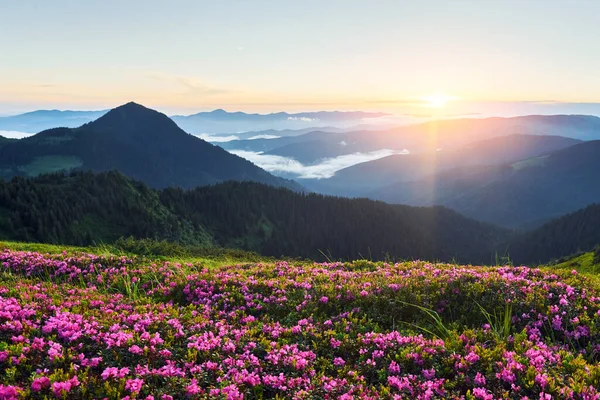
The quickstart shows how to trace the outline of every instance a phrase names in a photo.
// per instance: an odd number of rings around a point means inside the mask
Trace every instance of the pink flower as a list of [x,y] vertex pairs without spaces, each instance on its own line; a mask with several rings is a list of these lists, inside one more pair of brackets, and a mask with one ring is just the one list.
[[399,364],[394,361],[392,361],[389,366],[388,369],[390,373],[395,374],[399,374],[401,370]]
[[136,393],[140,391],[144,383],[145,382],[141,379],[130,379],[126,381],[125,389],[130,391],[132,393]]
[[483,375],[479,372],[477,372],[476,377],[475,375],[474,381],[477,386],[485,386],[486,384],[486,380],[484,375]]
[[68,381],[60,382],[54,382],[52,385],[52,389],[53,393],[56,398],[60,398],[64,396],[70,392],[73,387],[79,386],[79,382],[77,376],[75,376]]
[[5,400],[17,400],[18,398],[18,392],[16,387],[12,386],[5,386],[0,384],[0,399]]
[[436,369],[432,368],[427,370],[426,369],[422,370],[422,373],[425,378],[425,379],[430,380],[434,378],[435,376],[435,370]]
[[50,379],[47,377],[41,377],[34,379],[34,380],[31,385],[31,387],[32,391],[37,392],[41,391],[41,390],[50,386]]
[[467,361],[472,364],[477,362],[480,358],[476,353],[472,352],[471,352],[463,358]]
[[187,386],[186,390],[187,394],[193,395],[196,394],[200,393],[201,390],[197,383],[197,381],[196,379],[192,379],[190,385]]
[[333,364],[337,367],[341,367],[345,365],[345,361],[341,358],[340,357],[336,357],[333,361]]
[[473,394],[475,398],[485,400],[493,400],[494,398],[492,394],[488,393],[485,389],[481,388],[476,388],[474,389],[473,390]]

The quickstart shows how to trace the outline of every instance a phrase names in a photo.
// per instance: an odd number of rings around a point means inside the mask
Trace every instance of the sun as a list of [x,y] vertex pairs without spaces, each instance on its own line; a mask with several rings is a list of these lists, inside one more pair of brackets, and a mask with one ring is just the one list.
[[437,93],[437,94],[420,98],[422,101],[426,102],[425,107],[440,108],[446,105],[450,101],[458,99],[454,96],[448,96],[443,94]]

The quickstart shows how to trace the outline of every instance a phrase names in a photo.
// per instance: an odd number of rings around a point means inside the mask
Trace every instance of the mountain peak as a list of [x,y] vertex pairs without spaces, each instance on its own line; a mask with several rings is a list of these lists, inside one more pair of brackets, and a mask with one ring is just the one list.
[[154,111],[152,110],[147,108],[142,105],[132,101],[117,107],[113,110],[121,109],[122,110],[142,110],[140,109]]
[[148,130],[150,127],[152,131],[161,130],[180,130],[180,128],[167,116],[159,112],[134,102],[129,102],[111,110],[95,121],[90,124],[91,127],[105,129],[118,127],[122,130],[125,126],[129,130]]

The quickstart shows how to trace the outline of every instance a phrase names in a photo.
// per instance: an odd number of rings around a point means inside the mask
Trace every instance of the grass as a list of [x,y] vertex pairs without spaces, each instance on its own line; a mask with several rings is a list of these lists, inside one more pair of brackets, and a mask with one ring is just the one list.
[[63,170],[68,170],[80,167],[84,164],[79,158],[72,156],[44,156],[36,158],[30,163],[18,168],[27,176],[36,176],[45,173],[57,172]]
[[486,310],[482,305],[475,301],[474,302],[479,308],[482,314],[490,326],[490,328],[494,333],[496,337],[500,340],[507,340],[511,333],[512,324],[513,308],[512,303],[505,303],[504,311],[497,313],[494,309],[493,314]]
[[550,267],[554,269],[569,270],[576,270],[580,273],[596,276],[600,274],[600,262],[597,258],[597,255],[593,252],[589,252],[574,257],[562,262],[555,264]]
[[542,156],[525,160],[514,163],[510,166],[517,171],[525,168],[534,167],[541,167],[545,165],[549,156],[545,155],[547,156]]
[[69,254],[88,253],[105,256],[109,255],[135,257],[143,259],[200,264],[208,268],[214,268],[226,265],[263,262],[268,263],[274,262],[274,259],[262,256],[255,253],[232,249],[214,248],[203,248],[191,246],[183,246],[171,243],[148,240],[121,239],[113,244],[100,243],[92,246],[75,246],[20,242],[0,241],[0,250],[7,249],[18,251],[28,251],[46,254],[57,254],[65,252]]

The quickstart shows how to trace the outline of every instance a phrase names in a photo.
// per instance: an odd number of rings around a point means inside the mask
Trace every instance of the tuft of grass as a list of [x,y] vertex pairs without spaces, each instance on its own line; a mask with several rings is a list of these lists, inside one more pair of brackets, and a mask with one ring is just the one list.
[[423,325],[413,324],[408,323],[408,325],[412,326],[417,329],[427,333],[440,339],[444,340],[448,338],[452,335],[452,331],[446,327],[441,318],[439,314],[434,310],[415,304],[402,301],[398,301],[402,304],[412,307],[416,308],[424,313],[428,318],[429,322],[431,325],[431,329]]
[[500,340],[505,340],[511,335],[513,307],[512,303],[508,302],[505,303],[504,311],[498,313],[494,309],[493,314],[488,311],[481,305],[475,301],[475,304],[478,306],[484,317],[490,326],[492,331],[496,337]]

